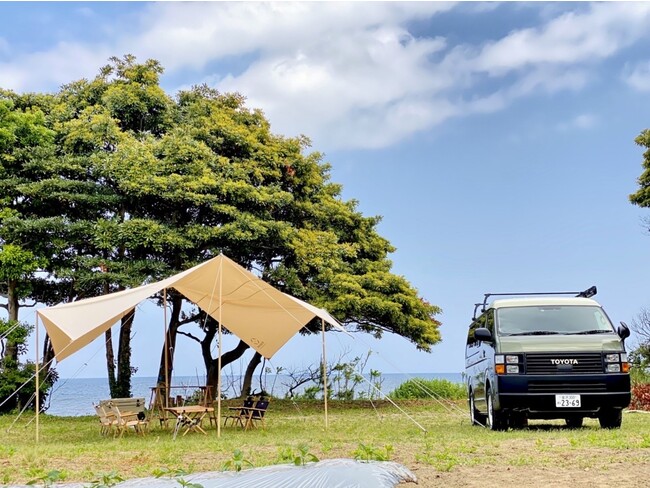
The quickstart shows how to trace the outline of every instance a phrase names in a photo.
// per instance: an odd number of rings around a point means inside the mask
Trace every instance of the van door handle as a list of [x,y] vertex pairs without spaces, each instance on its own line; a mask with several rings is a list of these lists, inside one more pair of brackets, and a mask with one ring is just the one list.
[[483,351],[482,354],[482,358],[485,358],[485,351]]

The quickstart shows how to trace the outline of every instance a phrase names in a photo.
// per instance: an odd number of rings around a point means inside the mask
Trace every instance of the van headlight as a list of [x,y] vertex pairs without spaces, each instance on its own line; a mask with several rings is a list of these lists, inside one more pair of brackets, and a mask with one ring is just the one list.
[[606,370],[610,373],[617,373],[621,372],[621,365],[618,363],[609,363],[611,364],[607,364]]
[[605,367],[605,372],[610,373],[629,373],[630,367],[626,353],[607,353],[604,355]]
[[495,356],[495,372],[498,374],[519,374],[521,370],[522,361],[519,355],[507,355],[499,354]]

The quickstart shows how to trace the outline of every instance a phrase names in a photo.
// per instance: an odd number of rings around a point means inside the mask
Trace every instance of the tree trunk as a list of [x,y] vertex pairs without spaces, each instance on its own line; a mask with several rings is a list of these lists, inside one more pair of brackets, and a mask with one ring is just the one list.
[[248,365],[244,376],[242,388],[242,397],[246,397],[250,395],[251,391],[252,381],[253,375],[255,370],[261,361],[261,354],[256,351]]
[[[182,295],[174,294],[171,297],[172,309],[167,332],[167,343],[168,349],[165,351],[165,342],[163,344],[157,381],[157,385],[164,388],[166,379],[165,368],[167,365],[167,377],[171,382],[173,368],[174,352],[183,299]],[[165,360],[166,352],[167,354],[167,364]]]
[[[107,372],[109,387],[110,398],[120,398],[116,376],[116,365],[112,339],[112,329],[110,328],[105,331],[105,349]],[[103,287],[103,291],[105,295],[109,293],[109,286],[108,282],[104,282]]]
[[109,390],[111,398],[117,398],[119,397],[118,393],[116,375],[116,371],[115,360],[112,341],[112,331],[109,327],[105,332],[106,360],[108,381],[109,383]]
[[[211,350],[212,343],[218,331],[218,322],[208,316],[206,321],[205,334],[204,338],[201,341],[201,350],[204,364],[206,371],[206,377],[210,378],[213,361]],[[211,384],[207,381],[206,379],[206,384]]]
[[43,373],[45,377],[47,377],[52,366],[52,361],[55,355],[54,352],[49,335],[46,332],[43,344]]
[[[17,280],[8,280],[7,287],[7,301],[8,319],[9,323],[18,321],[19,309],[19,303],[17,291]],[[5,364],[13,364],[17,366],[18,362],[18,344],[8,338],[6,345],[4,358]]]
[[[249,347],[245,342],[240,340],[238,344],[234,349],[223,354],[221,364],[222,369],[229,364],[240,358]],[[208,369],[207,379],[206,384],[212,386],[212,392],[213,400],[216,399],[218,382],[218,358],[216,359],[211,359],[210,366]]]
[[132,374],[131,361],[131,335],[132,327],[135,315],[135,309],[131,309],[121,320],[117,368],[117,377],[116,388],[119,398],[127,398],[131,397],[131,378]]

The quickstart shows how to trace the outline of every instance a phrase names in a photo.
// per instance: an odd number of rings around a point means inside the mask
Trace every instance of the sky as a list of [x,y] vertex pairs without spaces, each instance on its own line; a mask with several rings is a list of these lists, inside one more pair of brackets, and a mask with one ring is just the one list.
[[[264,3],[88,2],[0,3],[0,87],[20,91],[56,91],[64,83],[95,76],[110,57],[132,53],[141,61],[154,57],[166,68],[160,83],[170,95],[197,83],[246,95],[248,107],[263,109],[275,134],[307,135],[332,168],[331,180],[343,185],[343,199],[355,199],[366,216],[383,216],[378,231],[395,246],[393,272],[405,276],[428,301],[441,307],[442,341],[426,354],[401,337],[387,335],[380,341],[361,335],[326,334],[329,360],[371,354],[367,367],[387,373],[462,372],[465,340],[474,305],[488,292],[572,291],[598,285],[597,297],[615,324],[632,321],[644,307],[650,307],[650,235],[644,222],[650,212],[629,203],[628,195],[636,191],[643,151],[633,140],[650,125],[650,3],[616,2],[382,3]],[[162,312],[144,303],[135,328],[133,360],[140,376],[155,376],[162,343]],[[270,366],[296,369],[319,362],[321,339],[296,337],[271,360]],[[100,377],[105,375],[102,340],[56,366],[62,377]],[[178,345],[176,375],[203,375],[197,347],[187,339]],[[34,311],[25,311],[21,319],[29,321]]]

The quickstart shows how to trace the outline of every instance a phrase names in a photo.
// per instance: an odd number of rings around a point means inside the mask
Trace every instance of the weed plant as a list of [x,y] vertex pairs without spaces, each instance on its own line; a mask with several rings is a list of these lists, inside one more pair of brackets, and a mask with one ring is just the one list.
[[464,384],[455,383],[444,379],[431,379],[413,378],[403,383],[388,395],[393,399],[438,399],[459,400],[465,398],[467,394]]

